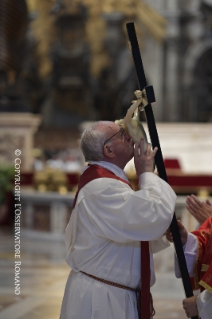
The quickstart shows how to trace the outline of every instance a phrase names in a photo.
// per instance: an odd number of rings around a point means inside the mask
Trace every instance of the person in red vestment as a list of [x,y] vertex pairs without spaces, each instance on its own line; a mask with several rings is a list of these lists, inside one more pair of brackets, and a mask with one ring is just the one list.
[[[199,228],[191,233],[189,233],[179,220],[178,223],[182,243],[184,246],[184,251],[188,269],[194,291],[199,290],[200,294],[183,300],[183,307],[185,311],[188,318],[199,315],[203,319],[212,319],[212,217],[209,217]],[[173,238],[169,229],[166,234],[167,239],[172,242]]]

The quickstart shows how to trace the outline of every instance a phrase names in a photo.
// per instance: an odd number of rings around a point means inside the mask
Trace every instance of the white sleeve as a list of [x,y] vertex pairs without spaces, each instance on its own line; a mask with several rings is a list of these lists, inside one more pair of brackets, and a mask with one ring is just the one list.
[[142,241],[149,241],[156,240],[162,236],[170,225],[173,216],[176,198],[176,194],[168,184],[153,173],[145,173],[140,176],[140,191],[133,191],[129,186],[122,182],[112,179],[107,178],[94,180],[85,186],[83,190],[84,196],[79,205],[79,210],[84,212],[94,227],[95,231],[95,235],[104,238],[110,239],[117,242]]
[[201,318],[202,319],[211,319],[212,315],[212,295],[208,290],[204,290],[197,298],[196,300],[197,304],[198,311]]
[[[183,248],[189,275],[191,277],[193,277],[193,267],[197,256],[198,248],[198,242],[196,236],[190,233],[188,233],[188,236],[187,241]],[[177,278],[181,278],[181,275],[179,267],[178,261],[175,254],[175,274]]]
[[150,241],[150,252],[152,252],[154,254],[161,251],[162,250],[163,250],[170,246],[170,244],[168,240],[167,240],[165,236],[162,237],[155,241]]

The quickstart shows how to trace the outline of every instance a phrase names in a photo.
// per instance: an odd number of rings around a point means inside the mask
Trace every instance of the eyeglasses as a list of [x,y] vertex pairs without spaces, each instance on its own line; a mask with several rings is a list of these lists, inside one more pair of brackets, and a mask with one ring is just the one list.
[[103,146],[104,146],[115,136],[119,134],[120,134],[120,138],[123,138],[124,137],[126,133],[124,129],[125,128],[120,127],[120,130],[117,132],[104,142]]

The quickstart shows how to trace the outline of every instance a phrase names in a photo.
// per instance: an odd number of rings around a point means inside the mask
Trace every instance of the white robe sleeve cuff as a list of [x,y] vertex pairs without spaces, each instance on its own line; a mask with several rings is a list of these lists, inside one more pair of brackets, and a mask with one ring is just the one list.
[[197,298],[196,300],[197,304],[198,311],[201,318],[202,319],[211,319],[212,313],[212,295],[208,290],[204,290]]
[[[192,235],[194,234],[188,233],[188,236],[187,241],[183,248],[184,248],[184,252],[187,266],[189,275],[191,277],[193,277],[193,267],[197,256],[198,244],[196,237],[196,236]],[[175,257],[175,275],[177,278],[181,278],[181,275],[178,262],[176,256]]]
[[160,238],[156,241],[150,241],[150,251],[154,254],[161,251],[170,246],[170,244],[168,240],[167,240],[165,236],[164,236]]

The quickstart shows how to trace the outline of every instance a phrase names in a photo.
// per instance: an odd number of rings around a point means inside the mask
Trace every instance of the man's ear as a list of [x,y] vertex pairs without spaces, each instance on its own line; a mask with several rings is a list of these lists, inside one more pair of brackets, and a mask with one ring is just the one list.
[[113,150],[110,145],[106,144],[103,149],[103,150],[105,157],[110,158],[114,158],[115,156],[114,152],[113,151]]

